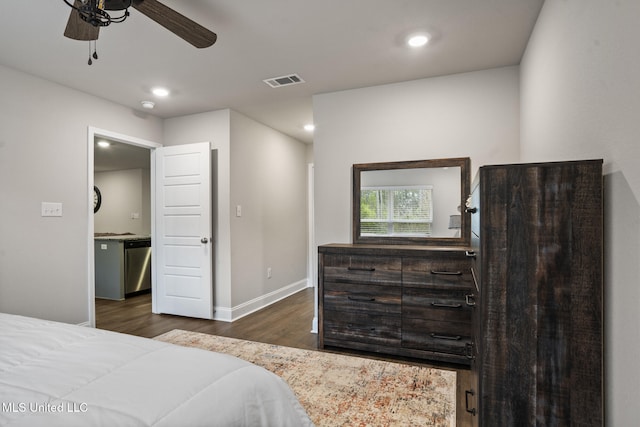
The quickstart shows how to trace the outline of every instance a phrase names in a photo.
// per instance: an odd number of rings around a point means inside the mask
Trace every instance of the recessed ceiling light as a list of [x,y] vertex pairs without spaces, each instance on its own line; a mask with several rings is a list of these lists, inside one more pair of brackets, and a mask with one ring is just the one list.
[[153,109],[155,105],[155,103],[151,101],[141,101],[141,104],[143,108],[148,109]]
[[425,45],[428,43],[429,39],[428,35],[424,34],[417,34],[410,36],[407,40],[407,44],[412,47],[420,47]]
[[313,124],[308,124],[304,125],[304,130],[308,132],[313,132],[315,128],[315,125]]
[[110,143],[107,141],[102,140],[97,142],[97,145],[102,148],[106,148],[110,146]]
[[161,97],[165,97],[169,95],[170,93],[170,91],[168,89],[160,87],[157,87],[152,89],[152,93],[157,96]]

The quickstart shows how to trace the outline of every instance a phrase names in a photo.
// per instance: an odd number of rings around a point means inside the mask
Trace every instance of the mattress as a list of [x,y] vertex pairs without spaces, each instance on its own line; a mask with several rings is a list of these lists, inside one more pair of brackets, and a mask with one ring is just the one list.
[[287,384],[278,376],[262,368],[232,356],[203,350],[183,347],[139,337],[85,327],[0,313],[0,426],[182,426],[313,426],[311,421]]

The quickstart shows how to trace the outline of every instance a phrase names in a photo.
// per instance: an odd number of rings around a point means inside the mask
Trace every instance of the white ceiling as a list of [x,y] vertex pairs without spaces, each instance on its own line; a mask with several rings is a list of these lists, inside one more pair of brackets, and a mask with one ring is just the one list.
[[[102,28],[97,46],[99,59],[88,66],[89,43],[67,39],[62,35],[71,9],[61,0],[2,0],[0,19],[0,64],[140,110],[142,100],[154,100],[157,106],[149,113],[164,118],[230,108],[307,143],[312,142],[312,136],[302,129],[304,124],[313,121],[311,96],[315,94],[518,64],[544,0],[168,0],[164,3],[218,34],[218,41],[210,48],[196,49],[133,9],[126,22]],[[403,44],[405,36],[413,31],[428,31],[433,41],[425,48],[413,51]],[[273,89],[262,80],[297,72],[307,83]],[[154,99],[149,88],[158,85],[169,87],[173,93],[166,99]]]

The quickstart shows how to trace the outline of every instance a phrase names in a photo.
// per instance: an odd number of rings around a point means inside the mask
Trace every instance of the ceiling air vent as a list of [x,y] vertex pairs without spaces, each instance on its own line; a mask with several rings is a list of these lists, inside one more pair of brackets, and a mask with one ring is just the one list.
[[306,82],[298,75],[296,74],[292,74],[290,75],[272,78],[267,79],[263,80],[264,82],[273,88],[298,84]]

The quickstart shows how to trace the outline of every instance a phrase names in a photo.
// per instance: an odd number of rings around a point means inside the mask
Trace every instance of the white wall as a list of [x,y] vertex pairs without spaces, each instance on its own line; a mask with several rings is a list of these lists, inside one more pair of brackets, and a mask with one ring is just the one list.
[[[231,209],[241,205],[241,216],[232,215],[231,228],[232,278],[233,282],[232,301],[234,307],[302,282],[306,287],[307,263],[307,145],[233,111],[231,117]],[[268,267],[272,273],[271,279],[266,276]]]
[[[88,219],[93,200],[89,200],[88,167],[88,127],[91,126],[162,143],[162,121],[107,101],[0,66],[0,190],[2,208],[0,212],[0,311],[75,323],[89,322],[88,277]],[[42,201],[63,203],[63,216],[59,218],[41,217],[40,210]]]
[[314,117],[316,128],[314,139],[315,190],[315,235],[317,244],[351,242],[351,165],[357,163],[434,159],[450,157],[471,157],[473,172],[482,164],[516,162],[519,157],[519,67],[503,68],[318,95],[313,97]]
[[[94,183],[100,190],[102,197],[102,203],[100,208],[94,216],[94,232],[99,233],[132,233],[138,235],[151,235],[150,206],[150,171],[146,169],[128,169],[104,172],[95,172],[94,177]],[[138,218],[132,218],[132,213],[138,213]]]
[[619,0],[615,2],[592,0],[547,0],[542,10],[521,66],[521,122],[522,134],[521,149],[523,161],[541,161],[604,158],[605,178],[605,398],[606,426],[637,426],[636,397],[640,374],[637,364],[640,353],[640,285],[640,155],[640,57],[637,44],[640,39],[640,3],[636,0]]

